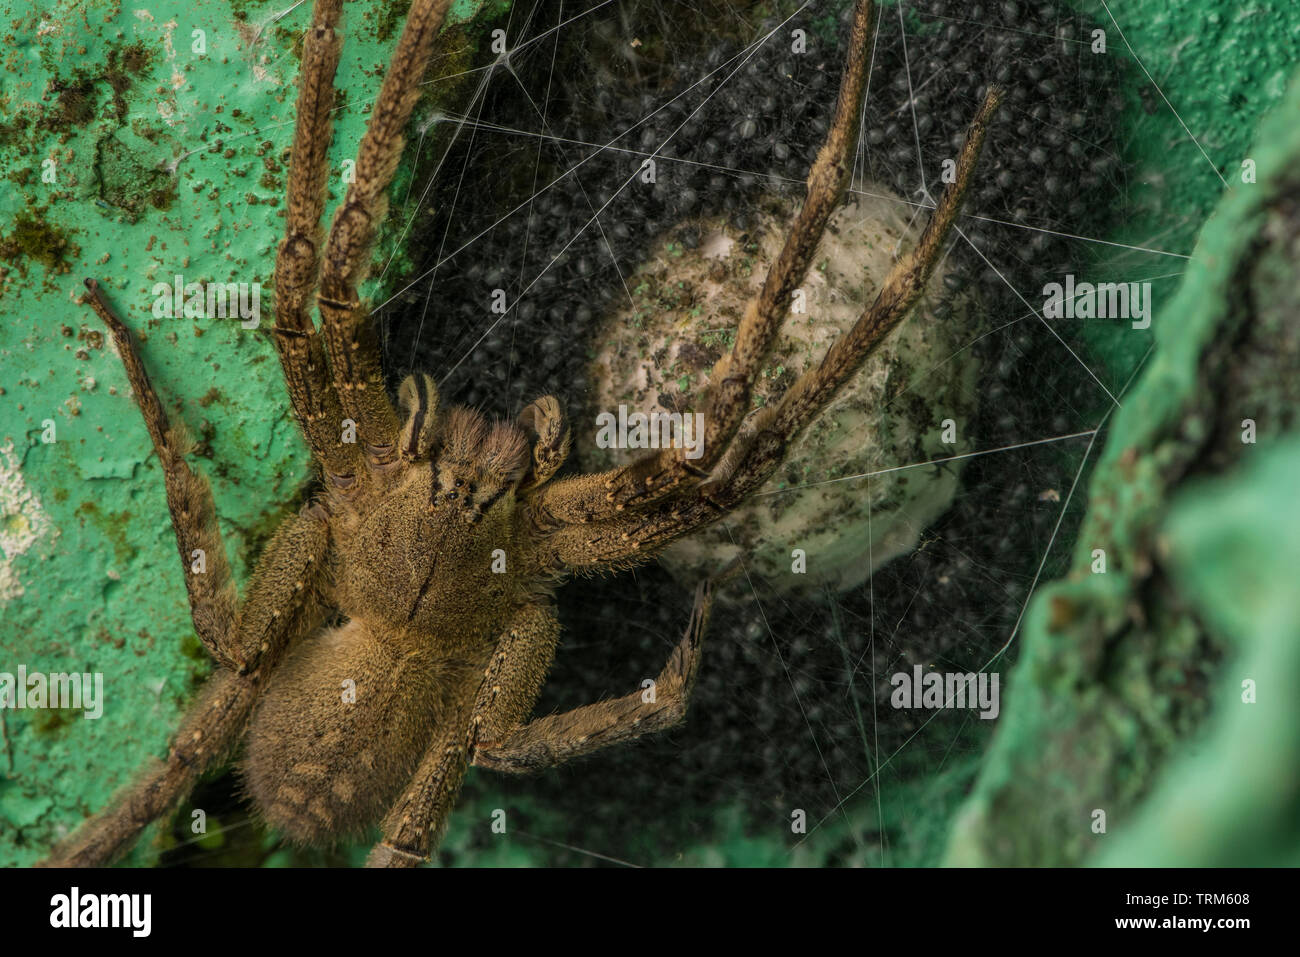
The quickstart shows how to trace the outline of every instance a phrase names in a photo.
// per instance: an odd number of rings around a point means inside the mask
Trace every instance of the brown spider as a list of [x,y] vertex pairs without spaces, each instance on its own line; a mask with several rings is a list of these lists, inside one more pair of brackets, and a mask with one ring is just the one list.
[[[415,866],[435,849],[467,768],[473,765],[509,772],[533,771],[671,726],[683,720],[697,668],[712,589],[701,583],[690,622],[654,689],[528,721],[559,638],[551,594],[569,575],[628,569],[675,539],[724,516],[772,475],[787,447],[909,311],[924,289],[971,175],[1000,93],[991,87],[968,131],[952,183],[940,198],[915,249],[898,260],[872,306],[781,399],[750,415],[751,390],[793,291],[808,270],[826,222],[847,188],[862,102],[871,2],[859,0],[832,127],[809,175],[806,199],[763,286],[743,317],[732,352],[713,369],[702,456],[688,461],[682,448],[665,449],[609,473],[555,478],[569,451],[570,435],[555,397],[538,398],[512,423],[490,424],[470,408],[441,409],[434,381],[424,374],[407,377],[397,395],[400,416],[385,390],[373,324],[358,294],[421,77],[451,0],[415,0],[361,143],[353,181],[326,237],[321,233],[342,0],[317,0],[304,44],[284,236],[277,253],[274,337],[293,408],[321,475],[321,490],[269,542],[241,603],[236,595],[217,525],[210,486],[187,466],[185,432],[169,423],[127,332],[93,279],[87,279],[88,302],[111,330],[161,464],[180,555],[187,569],[196,549],[207,555],[207,573],[186,575],[194,627],[218,666],[184,720],[164,764],[148,769],[129,791],[84,824],[44,863],[58,865],[102,865],[128,848],[144,827],[173,807],[206,771],[244,745],[243,775],[257,811],[294,841],[316,843],[382,826],[382,839],[368,856],[370,866]],[[318,285],[319,332],[310,317],[309,298]]]

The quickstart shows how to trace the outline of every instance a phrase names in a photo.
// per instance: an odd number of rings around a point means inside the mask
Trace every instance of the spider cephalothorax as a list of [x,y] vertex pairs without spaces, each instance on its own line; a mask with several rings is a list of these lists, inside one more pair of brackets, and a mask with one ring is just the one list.
[[[551,592],[570,577],[631,567],[686,533],[723,517],[767,480],[787,448],[917,302],[933,269],[972,172],[999,94],[990,88],[956,159],[954,175],[914,249],[899,257],[873,304],[780,399],[752,412],[752,390],[794,291],[812,263],[822,231],[849,182],[866,74],[870,2],[860,0],[853,17],[849,53],[829,135],[809,175],[807,197],[771,270],[736,331],[734,348],[713,367],[701,446],[662,449],[625,467],[597,475],[559,476],[571,440],[556,398],[543,396],[522,411],[516,423],[490,423],[469,408],[441,409],[433,380],[418,374],[403,382],[394,406],[385,389],[371,317],[357,294],[423,72],[450,0],[415,0],[358,153],[354,178],[325,238],[321,231],[341,0],[317,0],[304,45],[284,237],[276,261],[275,341],[293,410],[320,472],[320,491],[269,542],[241,600],[235,594],[207,483],[188,468],[184,432],[170,425],[128,334],[94,280],[87,280],[88,300],[113,335],[161,464],[179,549],[187,568],[195,549],[208,555],[204,573],[186,575],[195,630],[218,666],[178,731],[167,759],[70,838],[48,863],[96,864],[122,853],[148,823],[170,810],[204,771],[243,747],[242,769],[257,811],[293,840],[320,842],[381,827],[371,865],[411,867],[432,853],[470,764],[510,772],[533,771],[673,725],[685,717],[711,592],[700,583],[690,624],[648,695],[639,692],[534,720],[528,719],[559,640]],[[311,319],[309,301],[315,289],[320,328]]]
[[476,411],[455,407],[440,417],[432,404],[432,382],[412,376],[399,393],[407,413],[399,458],[387,482],[360,501],[341,500],[328,507],[337,516],[332,561],[333,602],[350,613],[350,621],[292,649],[254,712],[249,728],[243,774],[255,805],[268,822],[296,841],[315,842],[361,833],[381,817],[407,783],[439,727],[457,720],[456,702],[472,693],[513,610],[543,597],[532,572],[506,556],[519,556],[525,531],[514,495],[531,460],[527,435],[511,423],[488,424]]

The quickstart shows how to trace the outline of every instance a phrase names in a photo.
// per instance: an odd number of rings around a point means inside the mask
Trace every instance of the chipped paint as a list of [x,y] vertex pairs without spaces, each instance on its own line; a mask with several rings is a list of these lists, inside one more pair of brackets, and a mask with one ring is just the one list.
[[24,589],[15,568],[16,560],[52,531],[57,534],[37,495],[27,484],[21,470],[21,464],[11,441],[0,447],[0,606],[24,594]]

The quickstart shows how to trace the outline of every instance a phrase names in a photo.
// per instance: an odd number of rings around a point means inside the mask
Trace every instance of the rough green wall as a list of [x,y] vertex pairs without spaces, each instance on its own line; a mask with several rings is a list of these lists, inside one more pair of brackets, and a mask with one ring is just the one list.
[[[1300,867],[1300,704],[1290,690],[1300,676],[1300,591],[1295,588],[1295,570],[1300,567],[1300,511],[1295,508],[1296,475],[1300,475],[1300,441],[1293,438],[1259,452],[1239,476],[1200,484],[1176,498],[1165,526],[1174,574],[1183,592],[1192,597],[1197,613],[1230,641],[1230,662],[1215,679],[1216,718],[1201,739],[1170,764],[1149,801],[1097,858],[1107,866]],[[1245,700],[1247,680],[1254,685],[1254,703]]]
[[[1094,246],[1096,278],[1152,279],[1157,302],[1167,302],[1175,294],[1186,259],[1141,251],[1152,249],[1189,256],[1203,222],[1225,190],[1241,179],[1242,161],[1250,157],[1260,118],[1280,101],[1300,53],[1300,19],[1291,0],[1263,0],[1246,4],[1198,0],[1077,0],[1072,4],[1107,28],[1108,53],[1134,63],[1128,75],[1125,158],[1129,162],[1128,197],[1119,228],[1105,240],[1125,246]],[[1153,340],[1151,331],[1109,337],[1104,325],[1092,325],[1087,332],[1108,338],[1094,342],[1098,355],[1109,366],[1118,382],[1125,382]]]

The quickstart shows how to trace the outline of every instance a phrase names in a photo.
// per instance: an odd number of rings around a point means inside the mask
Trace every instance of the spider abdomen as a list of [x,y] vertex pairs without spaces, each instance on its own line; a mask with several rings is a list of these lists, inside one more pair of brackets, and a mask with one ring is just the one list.
[[381,637],[363,622],[355,619],[302,642],[276,671],[249,727],[243,772],[247,789],[265,820],[295,842],[318,843],[361,833],[378,822],[407,784],[439,725],[452,717],[451,704],[470,669],[412,638]]

